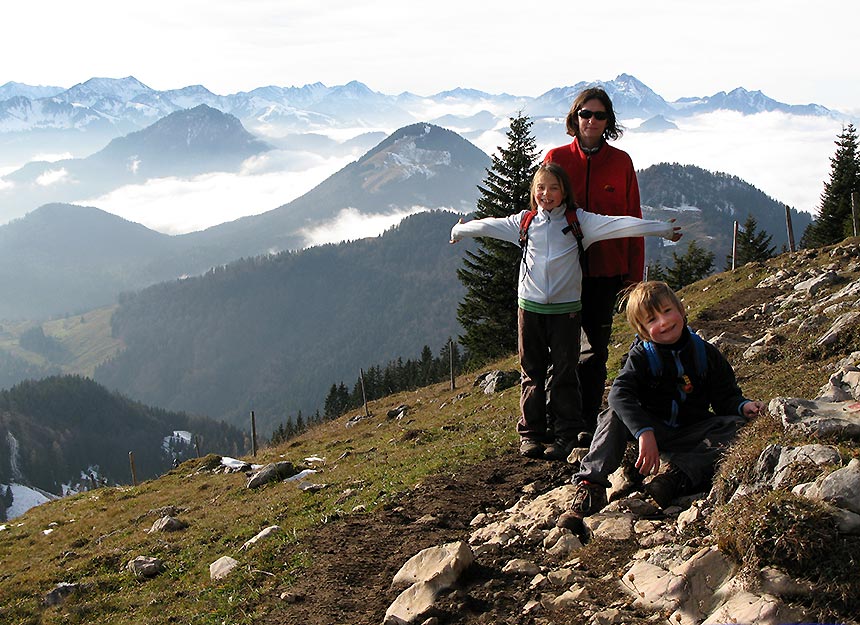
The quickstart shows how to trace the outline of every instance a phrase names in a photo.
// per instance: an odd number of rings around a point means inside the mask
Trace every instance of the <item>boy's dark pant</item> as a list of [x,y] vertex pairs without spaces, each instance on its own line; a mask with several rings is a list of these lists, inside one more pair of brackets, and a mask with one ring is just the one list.
[[[661,424],[655,425],[654,431],[657,444],[661,457],[683,472],[694,486],[704,485],[712,480],[716,466],[729,444],[735,439],[738,428],[747,421],[738,416],[717,416],[695,422],[680,428],[674,428]],[[634,439],[627,427],[612,410],[608,409],[599,415],[595,435],[588,453],[581,462],[580,469],[575,478],[576,482],[586,481],[607,487],[611,486],[607,477],[621,465],[627,442]]]
[[582,404],[580,387],[576,372],[579,354],[580,336],[580,322],[579,313],[571,313],[551,315],[530,312],[519,308],[518,313],[518,348],[520,364],[522,369],[521,396],[521,417],[516,429],[522,438],[541,440],[547,432],[545,384],[548,364],[552,363],[553,373],[550,389],[550,404],[554,418],[554,437],[565,442],[575,441],[578,433],[584,428],[581,417]]

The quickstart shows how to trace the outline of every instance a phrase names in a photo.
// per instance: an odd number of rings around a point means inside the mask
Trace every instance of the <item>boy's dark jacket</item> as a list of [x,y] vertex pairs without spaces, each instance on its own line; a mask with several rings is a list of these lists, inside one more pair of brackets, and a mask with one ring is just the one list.
[[[651,371],[644,345],[640,341],[632,347],[621,371],[613,383],[608,398],[609,405],[634,435],[659,423],[677,427],[714,416],[742,415],[741,406],[748,401],[737,384],[732,367],[718,349],[709,343],[704,344],[708,368],[703,374],[696,370],[694,347],[689,331],[686,327],[679,342],[671,346],[654,344],[663,364],[663,373],[658,379]],[[693,389],[685,393],[685,381],[679,373],[678,360]]]

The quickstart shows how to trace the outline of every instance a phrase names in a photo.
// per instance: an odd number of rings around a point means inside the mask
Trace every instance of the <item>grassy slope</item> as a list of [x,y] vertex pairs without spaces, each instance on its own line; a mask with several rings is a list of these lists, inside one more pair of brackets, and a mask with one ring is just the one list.
[[[316,454],[328,460],[311,480],[329,485],[318,492],[302,492],[294,482],[285,482],[249,491],[244,474],[197,471],[206,460],[189,461],[157,480],[134,487],[104,488],[34,508],[0,534],[0,621],[19,623],[118,623],[131,613],[135,622],[157,623],[170,615],[185,623],[253,623],[256,599],[284,581],[282,575],[302,570],[303,562],[284,562],[279,556],[306,529],[361,506],[370,511],[418,483],[423,477],[481,460],[514,443],[513,418],[518,402],[518,390],[510,388],[491,400],[476,391],[458,400],[461,389],[451,391],[445,383],[371,404],[372,416],[347,429],[344,418],[325,424],[279,448],[262,450],[254,462],[263,463],[288,460],[300,466],[305,458]],[[42,608],[40,599],[61,580],[92,585],[85,597],[58,608]],[[122,567],[137,555],[153,555],[167,562],[167,572],[148,582],[138,582]],[[174,505],[191,527],[180,533],[149,535],[146,531],[159,516],[151,511]],[[213,583],[208,580],[208,564],[227,554],[251,565],[224,582]],[[274,523],[286,530],[278,540],[243,558],[238,549],[259,531]],[[387,419],[387,410],[404,402],[412,408],[402,420]],[[258,570],[276,571],[278,578],[262,574]],[[354,494],[336,503],[350,488]],[[471,382],[461,377],[459,386]]]
[[42,328],[45,335],[58,341],[62,346],[67,357],[61,363],[51,362],[43,356],[21,347],[20,336],[35,325],[32,321],[3,322],[0,334],[0,350],[8,352],[33,364],[45,367],[56,364],[64,374],[76,374],[91,377],[97,366],[117,353],[122,348],[122,343],[111,336],[110,320],[116,306],[110,306],[93,310],[82,314],[44,322]]
[[[300,466],[312,454],[327,458],[321,472],[310,480],[329,485],[320,491],[302,491],[291,481],[248,491],[245,476],[198,470],[205,461],[190,461],[157,480],[134,487],[105,488],[35,508],[0,533],[0,621],[14,623],[253,623],[267,607],[265,596],[283,587],[290,576],[304,573],[313,556],[286,559],[306,531],[338,515],[367,513],[391,501],[427,476],[469,466],[515,444],[514,418],[518,411],[518,388],[490,397],[471,387],[472,376],[463,376],[454,392],[442,384],[371,403],[372,417],[346,429],[346,417],[321,426],[277,448],[261,450],[255,463],[289,460]],[[853,347],[845,344],[832,353],[814,352],[810,337],[792,335],[770,357],[747,363],[734,354],[737,373],[748,395],[767,400],[776,395],[813,397],[825,381],[829,365]],[[767,271],[761,267],[747,267],[694,284],[683,292],[693,326],[724,323],[734,302],[749,301],[751,289]],[[145,583],[134,579],[123,565],[137,555],[154,555],[166,561],[167,572]],[[164,506],[177,506],[190,527],[180,533],[151,535],[146,532]],[[90,584],[88,591],[58,607],[42,607],[40,598],[61,581]],[[225,554],[237,558],[243,566],[225,581],[210,582],[207,565]],[[246,554],[239,551],[241,544],[272,523],[285,529],[281,537]],[[610,365],[615,367],[633,336],[619,318]],[[403,420],[387,419],[386,412],[401,403],[411,407]],[[797,255],[773,260],[769,271],[795,263]],[[756,338],[764,333],[752,323],[732,325],[736,330],[749,330]],[[832,262],[826,250],[807,262],[823,265]],[[494,368],[515,369],[515,359],[509,358],[494,364]],[[719,319],[709,321],[707,311],[724,310]]]

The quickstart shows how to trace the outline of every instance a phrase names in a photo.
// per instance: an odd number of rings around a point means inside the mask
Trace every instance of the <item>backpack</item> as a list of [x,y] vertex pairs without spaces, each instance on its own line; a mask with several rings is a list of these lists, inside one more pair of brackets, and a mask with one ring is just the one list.
[[[584,237],[581,226],[576,214],[576,207],[566,207],[564,214],[568,224],[562,231],[564,234],[571,233],[576,239],[579,250],[579,258],[583,273],[587,274],[587,262],[582,241]],[[525,262],[527,242],[528,240],[528,230],[532,221],[537,213],[537,209],[526,212],[521,221],[519,235],[519,242],[522,254],[522,262]]]
[[[707,359],[704,339],[690,329],[690,335],[693,343],[695,372],[699,379],[704,379],[707,374]],[[657,351],[657,349],[652,341],[642,341],[643,346],[647,357],[651,374],[656,378],[661,377],[663,372],[663,363]],[[683,376],[684,385],[681,390],[689,394],[693,389],[693,385],[689,376],[685,373]]]

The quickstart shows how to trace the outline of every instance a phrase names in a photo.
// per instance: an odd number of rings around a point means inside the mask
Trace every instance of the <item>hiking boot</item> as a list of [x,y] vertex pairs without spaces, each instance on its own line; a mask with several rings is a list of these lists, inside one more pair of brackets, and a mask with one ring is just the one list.
[[544,457],[544,446],[538,442],[532,439],[527,439],[525,438],[521,440],[519,451],[520,455],[528,458],[541,459]]
[[548,460],[559,461],[567,461],[568,457],[574,446],[573,442],[558,439],[548,445],[543,453],[543,457]]
[[581,518],[594,514],[598,512],[607,505],[607,501],[606,488],[600,485],[590,483],[586,481],[582,481],[576,486],[570,508],[570,513]]
[[662,508],[666,508],[676,499],[691,492],[691,484],[685,473],[673,466],[671,464],[665,471],[651,478],[644,486],[645,492]]
[[556,522],[556,527],[569,530],[575,534],[580,535],[585,535],[585,527],[582,517],[579,516],[572,512],[563,512],[558,518]]

